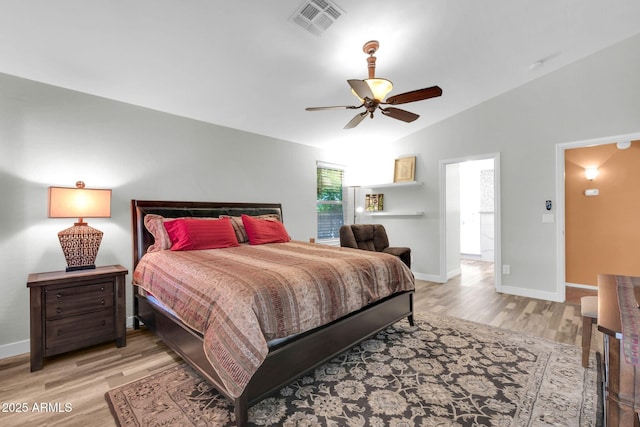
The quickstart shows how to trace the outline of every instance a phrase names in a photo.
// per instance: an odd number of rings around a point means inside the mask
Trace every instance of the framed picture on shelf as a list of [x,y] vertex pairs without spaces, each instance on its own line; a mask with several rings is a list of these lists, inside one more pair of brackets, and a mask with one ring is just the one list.
[[384,203],[384,194],[365,194],[365,211],[371,212],[382,211]]
[[416,156],[401,158],[395,160],[394,175],[394,182],[409,182],[415,180],[415,168]]

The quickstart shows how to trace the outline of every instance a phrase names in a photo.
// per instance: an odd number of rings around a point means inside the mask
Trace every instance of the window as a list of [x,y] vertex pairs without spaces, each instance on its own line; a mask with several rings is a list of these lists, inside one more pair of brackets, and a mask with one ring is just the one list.
[[339,238],[339,229],[344,224],[343,205],[343,186],[344,170],[341,166],[317,163],[317,222],[318,226],[317,235],[318,239],[335,239]]

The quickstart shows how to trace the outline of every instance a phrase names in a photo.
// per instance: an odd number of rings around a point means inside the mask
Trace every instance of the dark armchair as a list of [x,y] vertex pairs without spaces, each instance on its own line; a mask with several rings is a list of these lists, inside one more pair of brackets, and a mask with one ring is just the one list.
[[389,247],[389,243],[385,228],[379,224],[354,224],[352,225],[345,225],[340,228],[340,246],[372,251],[389,253],[398,257],[410,268],[411,266],[411,249],[407,247]]

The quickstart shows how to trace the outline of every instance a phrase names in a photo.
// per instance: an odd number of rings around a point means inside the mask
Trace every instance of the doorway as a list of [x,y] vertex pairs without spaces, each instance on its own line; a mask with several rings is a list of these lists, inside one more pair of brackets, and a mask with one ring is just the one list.
[[459,163],[460,179],[460,258],[467,259],[494,262],[494,237],[493,233],[494,223],[494,186],[493,182],[494,168],[494,159],[483,159],[481,160],[472,160]]
[[556,144],[556,176],[557,202],[556,239],[557,262],[556,265],[556,292],[558,301],[565,301],[566,297],[566,287],[570,286],[574,288],[593,288],[591,286],[580,283],[572,283],[567,281],[566,272],[567,266],[565,226],[566,205],[565,182],[565,150],[610,144],[623,141],[635,141],[640,140],[640,133],[632,133],[588,140]]
[[500,186],[499,153],[490,154],[440,161],[441,203],[441,215],[440,225],[441,229],[440,250],[441,257],[440,272],[442,283],[457,275],[461,273],[461,260],[467,259],[479,260],[493,263],[496,290],[500,290],[500,231]]

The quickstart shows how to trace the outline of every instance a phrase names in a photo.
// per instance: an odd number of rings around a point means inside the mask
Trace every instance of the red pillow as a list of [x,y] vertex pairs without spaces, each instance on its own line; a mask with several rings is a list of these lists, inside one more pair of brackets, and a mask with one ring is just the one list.
[[241,216],[243,224],[247,234],[250,245],[256,245],[268,243],[281,243],[288,242],[291,240],[284,226],[281,222],[256,218],[242,214]]
[[211,249],[239,246],[232,224],[228,218],[207,220],[197,219],[179,219],[172,221],[164,222],[164,226],[172,243],[171,251]]

